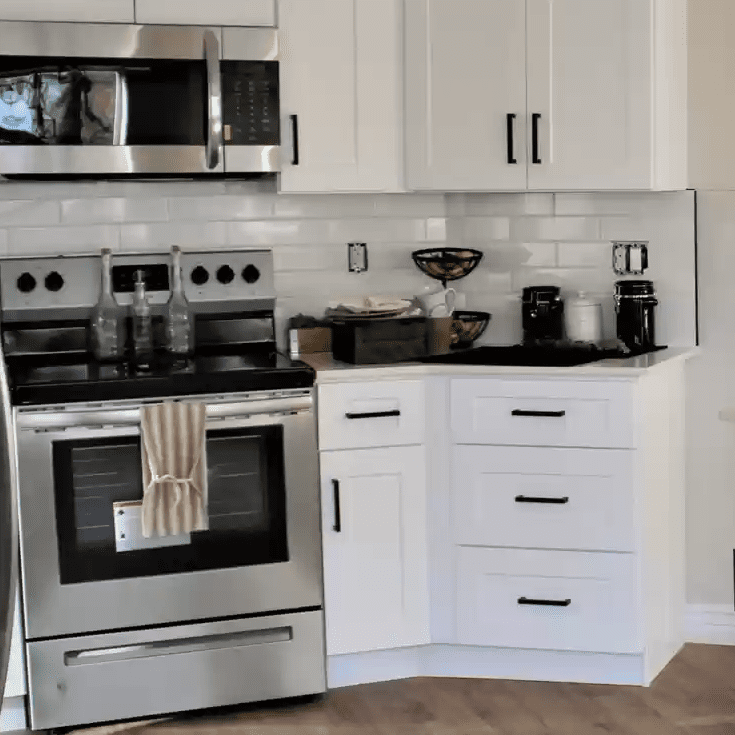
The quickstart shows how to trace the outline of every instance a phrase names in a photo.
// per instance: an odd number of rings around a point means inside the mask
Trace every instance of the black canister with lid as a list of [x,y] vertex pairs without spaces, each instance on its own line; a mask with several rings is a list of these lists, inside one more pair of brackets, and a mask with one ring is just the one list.
[[522,309],[523,343],[528,346],[538,346],[552,344],[562,339],[563,335],[564,313],[564,304],[560,296],[560,288],[556,286],[532,286],[523,289],[522,298]]
[[615,303],[617,330],[617,337],[629,349],[634,352],[646,352],[651,350],[656,346],[655,333],[655,308],[658,303],[653,282],[645,280],[624,280],[615,282]]

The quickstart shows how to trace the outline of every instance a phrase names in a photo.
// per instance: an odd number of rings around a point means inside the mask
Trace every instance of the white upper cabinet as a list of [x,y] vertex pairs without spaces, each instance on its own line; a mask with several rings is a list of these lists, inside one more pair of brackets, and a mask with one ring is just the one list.
[[328,655],[332,655],[428,644],[430,639],[426,517],[425,458],[423,446],[321,452],[325,606]]
[[407,184],[410,189],[459,190],[483,190],[491,181],[493,190],[517,190],[526,188],[526,154],[525,3],[521,0],[406,0],[406,128]]
[[25,21],[59,21],[82,22],[107,22],[134,23],[134,0],[0,0],[0,20]]
[[402,191],[402,17],[400,0],[279,0],[279,22],[281,49],[281,108],[283,157],[279,188],[285,192]]
[[185,24],[221,26],[225,25],[238,26],[275,26],[275,0],[192,0],[135,0],[136,22],[144,24]]
[[[406,0],[407,171],[410,188],[458,190],[535,190],[682,189],[687,187],[687,87],[686,0]],[[508,149],[507,113],[516,113],[514,156]]]

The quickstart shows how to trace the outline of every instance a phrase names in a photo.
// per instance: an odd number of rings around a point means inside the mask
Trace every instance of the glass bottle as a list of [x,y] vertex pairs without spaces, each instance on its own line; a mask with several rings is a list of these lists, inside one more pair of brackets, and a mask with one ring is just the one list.
[[184,357],[193,353],[194,349],[194,334],[193,323],[189,305],[183,290],[181,267],[181,249],[174,245],[171,250],[172,256],[172,286],[171,295],[167,305],[165,329],[167,348],[174,355]]
[[133,344],[134,362],[137,367],[143,369],[150,368],[153,358],[153,339],[151,310],[145,290],[144,273],[139,270],[136,274],[135,289],[132,306],[133,316]]
[[101,253],[101,282],[100,295],[91,315],[91,333],[93,352],[96,358],[101,361],[114,361],[121,360],[124,355],[126,331],[125,314],[113,295],[111,272],[112,254],[110,249],[104,248]]

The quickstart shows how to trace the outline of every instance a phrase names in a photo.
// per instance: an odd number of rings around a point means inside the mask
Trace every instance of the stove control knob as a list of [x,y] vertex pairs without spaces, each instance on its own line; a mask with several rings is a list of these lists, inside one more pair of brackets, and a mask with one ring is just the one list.
[[196,286],[201,286],[207,283],[209,279],[209,272],[203,266],[199,265],[194,268],[191,273],[191,280]]
[[258,281],[260,277],[260,271],[252,264],[245,267],[242,272],[242,277],[248,284],[252,284]]
[[58,292],[63,287],[65,282],[64,279],[58,272],[55,271],[48,274],[45,279],[45,283],[46,289],[52,292]]
[[17,280],[17,287],[20,292],[25,293],[30,293],[35,289],[37,282],[35,278],[32,274],[28,272],[23,272]]
[[232,282],[235,275],[233,269],[227,265],[222,265],[217,271],[216,275],[219,282],[223,284],[228,284]]

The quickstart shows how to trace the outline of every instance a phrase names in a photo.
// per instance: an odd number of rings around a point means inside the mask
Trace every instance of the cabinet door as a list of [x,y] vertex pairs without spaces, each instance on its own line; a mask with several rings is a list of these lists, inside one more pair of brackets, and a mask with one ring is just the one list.
[[282,192],[397,191],[402,189],[402,111],[401,78],[402,18],[400,0],[281,0],[279,4],[279,28],[281,43],[281,94],[283,160],[279,186]]
[[169,0],[135,0],[136,23],[167,24],[186,24],[250,26],[275,26],[275,0],[209,0],[205,3],[198,0],[177,0],[173,3]]
[[134,0],[0,0],[0,20],[31,21],[109,22],[134,23]]
[[5,688],[4,697],[7,698],[23,696],[27,691],[26,686],[22,636],[20,622],[20,600],[18,595],[16,595],[15,608],[15,612],[7,677]]
[[426,532],[425,457],[423,446],[328,452],[321,454],[325,603],[327,642],[327,654],[332,655],[429,643],[428,566]]
[[406,141],[407,185],[411,189],[466,190],[522,190],[526,188],[526,76],[525,3],[521,0],[406,0]]
[[[651,188],[652,184],[652,0],[528,0],[528,36],[527,41],[529,146],[528,187],[534,190]],[[537,158],[533,156],[534,126],[537,130]]]

